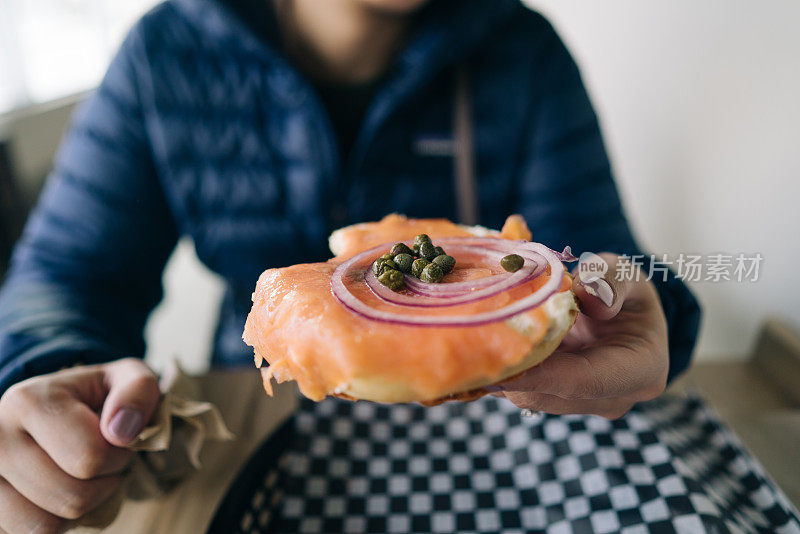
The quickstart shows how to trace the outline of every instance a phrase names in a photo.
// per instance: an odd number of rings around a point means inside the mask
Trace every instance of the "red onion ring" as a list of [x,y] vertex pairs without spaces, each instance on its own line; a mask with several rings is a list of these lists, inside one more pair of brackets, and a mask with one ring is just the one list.
[[[418,286],[414,285],[412,279],[414,275],[406,274],[406,288],[412,293],[422,298],[445,298],[449,297],[469,295],[477,291],[482,291],[486,289],[495,287],[496,285],[501,284],[508,278],[508,275],[500,274],[482,278],[480,280],[488,279],[487,282],[473,288],[458,290],[450,290],[438,291],[434,289],[430,289],[424,286]],[[443,285],[450,285],[450,283],[443,283]]]
[[[342,263],[335,269],[331,281],[331,289],[333,294],[341,304],[353,312],[371,320],[410,326],[441,327],[455,327],[474,326],[507,320],[515,315],[537,307],[546,301],[549,297],[558,292],[562,284],[565,270],[558,253],[541,244],[525,242],[524,250],[519,242],[507,242],[516,245],[524,252],[531,252],[540,255],[550,267],[550,276],[547,282],[530,295],[499,309],[472,315],[424,316],[386,311],[373,308],[358,299],[345,285],[344,278],[355,265],[386,249],[389,244],[378,246],[356,255]],[[472,242],[485,248],[498,248],[500,239],[494,238],[470,238]],[[507,248],[503,244],[502,249]]]
[[[511,273],[504,273],[470,281],[447,283],[426,283],[413,276],[406,275],[406,284],[409,290],[420,295],[433,297],[448,296],[464,293],[471,293],[476,290],[497,284],[508,277]],[[478,247],[485,256],[495,256],[498,263],[503,256],[512,253],[519,253],[526,260],[538,268],[546,263],[542,256],[526,250],[524,251],[514,247],[502,246],[497,246],[500,250],[491,249],[495,254],[487,252],[488,246],[474,243],[473,238],[465,238],[470,240],[470,246],[454,242],[448,244],[448,250],[457,252],[472,249]],[[542,273],[538,272],[533,276],[537,276]]]
[[[375,295],[385,301],[399,305],[423,307],[436,307],[451,306],[479,301],[509,290],[531,280],[540,274],[545,269],[539,269],[537,265],[532,266],[528,265],[509,275],[496,275],[505,279],[484,288],[469,292],[459,292],[455,294],[426,295],[410,296],[399,293],[381,284],[371,269],[367,270],[365,274],[365,282]],[[440,285],[455,285],[446,283]]]
[[461,282],[453,282],[441,284],[434,284],[423,282],[412,275],[406,275],[406,284],[410,290],[416,293],[427,296],[434,296],[444,293],[448,294],[461,293],[466,293],[478,289],[493,285],[497,283],[508,276],[508,273],[493,275],[478,279]]
[[571,262],[578,261],[579,258],[575,257],[572,253],[570,246],[565,246],[562,252],[556,254],[562,262]]
[[[478,290],[493,287],[511,277],[512,273],[504,273],[473,280],[459,282],[437,283],[430,283],[424,282],[412,275],[406,275],[406,284],[409,290],[419,295],[431,297],[453,296],[457,294],[473,294]],[[503,252],[486,249],[482,246],[479,253],[485,258],[499,262],[503,256]],[[450,251],[457,255],[462,252],[474,252],[474,248],[462,245],[455,245],[450,247]],[[542,258],[538,259],[528,256],[528,266],[538,270],[540,262],[544,263]],[[541,274],[537,272],[533,276]]]
[[[473,246],[481,246],[503,251],[508,251],[519,254],[518,247],[526,248],[529,245],[540,245],[537,243],[521,240],[507,240],[499,238],[467,237],[452,237],[437,239],[437,242],[457,244]],[[562,252],[558,252],[548,248],[548,250],[558,258],[561,262],[573,262],[579,259],[573,255],[570,246],[565,246]],[[487,238],[492,240],[496,243],[486,243]]]

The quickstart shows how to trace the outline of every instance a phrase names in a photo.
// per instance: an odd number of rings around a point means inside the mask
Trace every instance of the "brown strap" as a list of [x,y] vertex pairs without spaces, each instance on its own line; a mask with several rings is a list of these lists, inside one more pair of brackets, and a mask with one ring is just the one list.
[[467,68],[462,64],[456,71],[453,116],[454,148],[454,175],[458,223],[472,225],[478,224],[478,204],[475,168],[474,133],[472,115],[472,99]]

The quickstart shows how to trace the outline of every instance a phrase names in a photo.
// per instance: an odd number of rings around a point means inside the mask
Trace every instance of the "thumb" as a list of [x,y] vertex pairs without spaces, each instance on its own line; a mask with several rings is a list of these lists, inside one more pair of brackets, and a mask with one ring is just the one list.
[[[575,278],[573,284],[573,291],[578,301],[582,313],[595,319],[606,320],[615,317],[619,312],[629,291],[630,281],[624,277],[620,278],[616,276],[618,255],[609,253],[602,253],[598,255],[592,254],[586,261],[582,255],[581,260],[575,270]],[[603,262],[608,266],[600,276],[590,269],[583,269],[585,262]]]
[[113,445],[122,447],[130,444],[148,423],[160,399],[160,392],[156,375],[139,359],[124,359],[105,365],[104,373],[108,394],[103,405],[100,421],[100,429],[105,439]]

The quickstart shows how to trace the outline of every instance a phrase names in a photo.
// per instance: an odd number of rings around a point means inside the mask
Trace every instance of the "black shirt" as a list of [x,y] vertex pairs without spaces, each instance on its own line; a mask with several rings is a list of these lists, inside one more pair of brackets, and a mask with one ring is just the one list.
[[[381,79],[355,84],[336,84],[310,79],[328,114],[338,145],[341,164],[345,162],[349,156],[355,143],[363,121],[380,83]],[[275,13],[270,0],[222,0],[260,38],[279,49],[283,49],[279,36]]]

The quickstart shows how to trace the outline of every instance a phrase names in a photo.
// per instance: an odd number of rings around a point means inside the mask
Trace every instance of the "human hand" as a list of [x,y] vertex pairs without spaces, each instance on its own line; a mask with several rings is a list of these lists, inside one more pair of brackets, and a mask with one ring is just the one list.
[[112,495],[121,480],[121,474],[134,454],[123,447],[129,444],[148,422],[159,400],[160,394],[156,376],[141,360],[125,359],[106,364],[73,368],[29,379],[10,387],[0,399],[0,532],[62,532],[71,526],[72,522],[95,508]]
[[655,398],[665,390],[669,365],[667,327],[660,300],[653,284],[642,275],[632,280],[616,280],[614,276],[618,259],[614,254],[605,253],[598,255],[610,265],[605,276],[591,283],[583,283],[577,276],[572,286],[581,311],[574,325],[555,352],[542,363],[514,380],[499,384],[503,392],[494,395],[506,397],[520,408],[554,414],[594,414],[613,419],[621,417],[637,402]]

